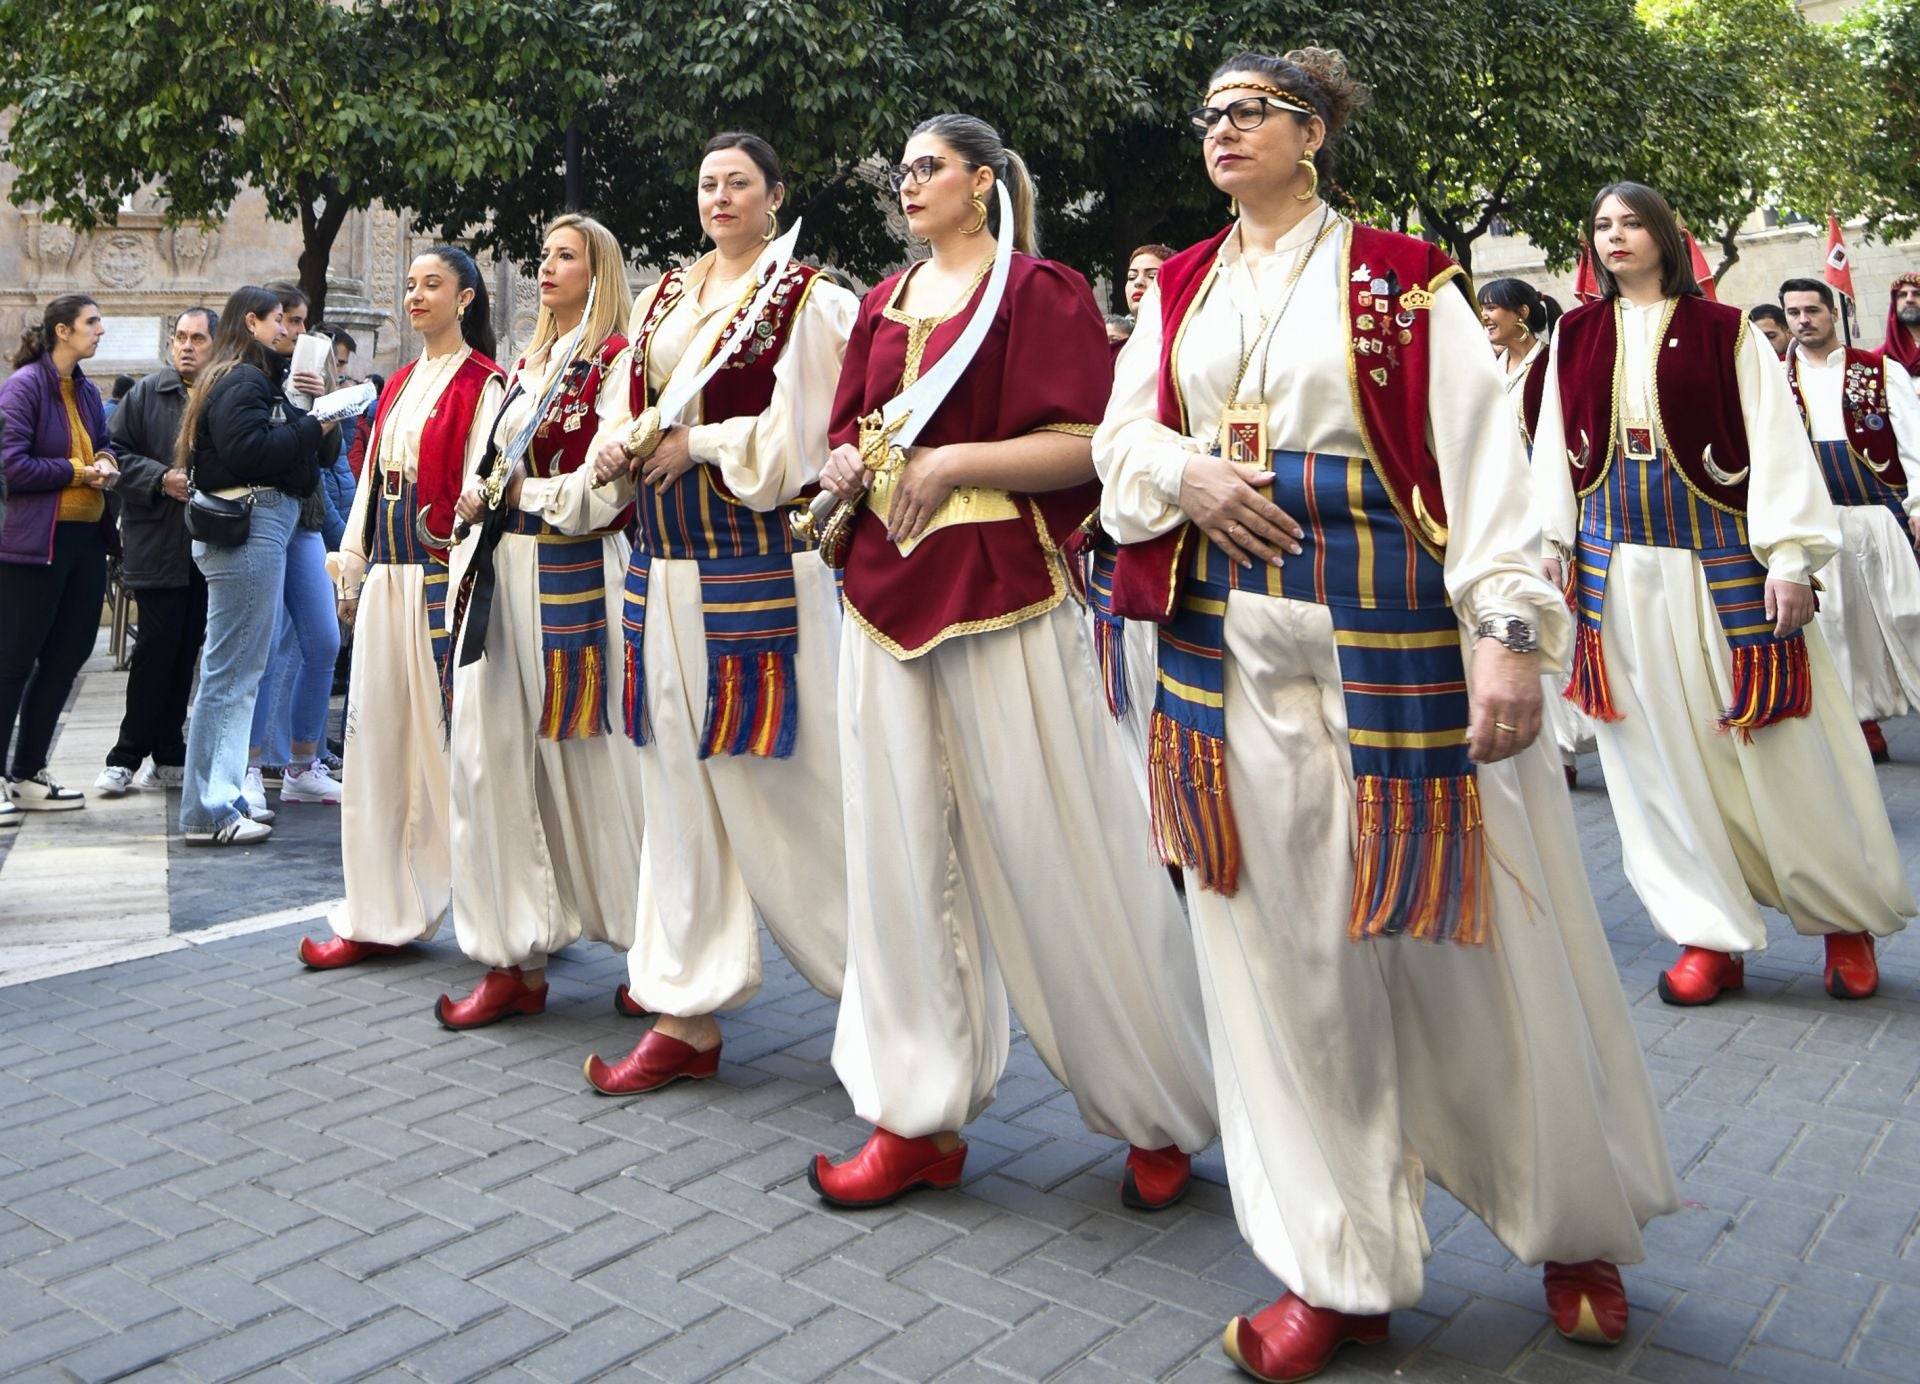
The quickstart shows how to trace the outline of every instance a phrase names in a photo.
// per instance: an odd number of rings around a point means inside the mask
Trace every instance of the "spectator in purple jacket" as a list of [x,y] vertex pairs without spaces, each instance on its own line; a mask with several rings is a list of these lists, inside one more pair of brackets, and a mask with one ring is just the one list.
[[23,332],[12,375],[0,387],[0,411],[7,421],[0,456],[10,497],[4,530],[0,530],[0,766],[11,811],[58,811],[85,807],[84,794],[62,787],[46,770],[54,727],[79,670],[96,644],[106,586],[106,558],[120,548],[108,494],[120,474],[110,450],[101,395],[78,366],[96,352],[105,331],[96,302],[82,295],[65,295],[47,305],[41,322]]

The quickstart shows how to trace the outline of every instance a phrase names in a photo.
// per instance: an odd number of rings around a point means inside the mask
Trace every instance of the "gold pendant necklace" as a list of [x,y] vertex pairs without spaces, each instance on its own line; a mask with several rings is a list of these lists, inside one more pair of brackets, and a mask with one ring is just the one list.
[[[1268,463],[1267,411],[1264,397],[1268,358],[1272,336],[1286,312],[1308,264],[1333,227],[1329,225],[1330,209],[1325,209],[1317,232],[1293,267],[1284,286],[1282,299],[1275,310],[1263,318],[1251,346],[1243,347],[1239,368],[1220,416],[1217,439],[1217,453],[1232,463],[1254,469],[1264,469]],[[1261,355],[1259,400],[1247,405],[1237,402],[1255,352]],[[1244,314],[1238,319],[1244,327]]]

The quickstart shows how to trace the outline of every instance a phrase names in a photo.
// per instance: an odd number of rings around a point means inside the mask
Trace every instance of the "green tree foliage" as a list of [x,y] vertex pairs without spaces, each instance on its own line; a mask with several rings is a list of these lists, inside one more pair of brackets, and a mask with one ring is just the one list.
[[[299,279],[318,316],[325,309],[327,260],[346,214],[377,199],[403,205],[410,186],[442,178],[477,185],[517,172],[540,146],[544,123],[561,122],[599,83],[583,65],[604,4],[568,5],[551,0],[400,0],[348,7],[317,0],[199,0],[187,6],[88,0],[36,6],[9,0],[0,7],[0,48],[13,56],[0,69],[0,104],[14,109],[4,154],[17,170],[13,196],[86,229],[109,222],[127,195],[152,186],[177,221],[219,216],[247,184],[262,190],[271,215],[300,223]],[[521,87],[543,96],[548,114],[535,120],[528,104],[505,97]]]
[[1920,6],[1909,0],[1868,0],[1836,26],[1850,85],[1873,102],[1866,138],[1851,152],[1859,162],[1866,194],[1856,209],[1867,217],[1874,232],[1890,237],[1910,234],[1920,227]]

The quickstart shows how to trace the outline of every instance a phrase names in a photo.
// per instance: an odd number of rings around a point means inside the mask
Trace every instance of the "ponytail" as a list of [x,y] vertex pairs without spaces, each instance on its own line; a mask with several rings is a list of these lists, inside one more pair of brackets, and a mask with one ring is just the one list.
[[[1005,146],[996,130],[980,118],[963,114],[942,114],[923,121],[912,131],[912,136],[932,134],[968,162],[988,169],[1007,187],[1013,212],[1013,247],[1023,254],[1039,256],[1035,186],[1026,164],[1019,155]],[[1001,234],[997,196],[988,199],[988,227],[997,240]]]
[[21,333],[19,344],[11,360],[14,369],[23,368],[50,353],[57,339],[57,327],[72,327],[86,308],[98,306],[95,299],[81,294],[67,294],[54,299],[45,307],[41,322],[28,325]]
[[472,350],[492,360],[497,350],[497,340],[492,320],[490,299],[484,279],[471,255],[459,247],[442,243],[419,252],[440,259],[452,269],[460,288],[472,291],[473,296],[461,318],[462,338]]

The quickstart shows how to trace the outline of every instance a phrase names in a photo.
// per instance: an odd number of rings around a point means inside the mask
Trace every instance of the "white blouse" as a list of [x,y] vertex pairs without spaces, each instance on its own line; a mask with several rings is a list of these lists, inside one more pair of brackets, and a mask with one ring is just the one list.
[[[563,533],[587,533],[610,526],[625,505],[618,500],[616,486],[594,487],[592,458],[595,447],[590,445],[585,464],[565,476],[524,477],[517,508],[536,515]],[[503,447],[526,422],[551,380],[553,343],[528,354],[508,385],[519,382],[523,389],[507,406],[494,431],[496,446]],[[626,394],[625,353],[620,354],[603,374],[595,408],[595,439],[617,414],[624,415]]]
[[[1526,498],[1532,485],[1526,454],[1476,310],[1451,283],[1438,293],[1431,311],[1427,441],[1438,461],[1450,535],[1444,561],[1449,594],[1466,624],[1494,616],[1521,616],[1536,625],[1545,668],[1565,668],[1572,626],[1564,599],[1541,575],[1541,539]],[[1136,329],[1119,355],[1112,397],[1094,440],[1094,461],[1103,480],[1102,525],[1121,542],[1143,542],[1186,521],[1177,499],[1186,462],[1213,447],[1226,394],[1263,316],[1280,303],[1288,277],[1322,226],[1318,209],[1282,237],[1256,273],[1247,263],[1237,234],[1222,244],[1220,271],[1188,317],[1177,364],[1190,425],[1186,437],[1159,422],[1157,401],[1162,333],[1157,284],[1143,300]],[[1309,260],[1266,352],[1263,399],[1271,448],[1352,457],[1366,455],[1350,392],[1350,350],[1342,324],[1344,293],[1340,268],[1351,223],[1328,212],[1332,231]],[[1239,400],[1244,405],[1257,396],[1260,353],[1257,349]]]
[[[1734,366],[1751,464],[1748,486],[1747,519],[1750,545],[1772,578],[1802,584],[1833,557],[1840,544],[1839,525],[1783,367],[1759,333],[1746,332]],[[1578,509],[1571,476],[1557,370],[1549,369],[1535,441],[1535,454],[1543,463],[1558,457],[1564,464],[1540,466],[1537,493],[1542,528],[1549,541],[1571,552],[1578,536]],[[1645,418],[1652,399],[1652,360],[1672,299],[1663,299],[1640,307],[1620,301],[1624,368],[1618,395],[1621,418]],[[1687,407],[1687,401],[1668,400],[1668,407]]]

